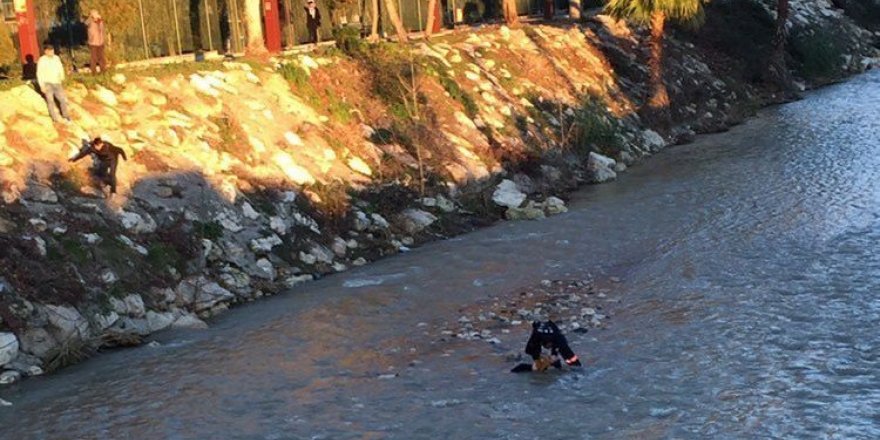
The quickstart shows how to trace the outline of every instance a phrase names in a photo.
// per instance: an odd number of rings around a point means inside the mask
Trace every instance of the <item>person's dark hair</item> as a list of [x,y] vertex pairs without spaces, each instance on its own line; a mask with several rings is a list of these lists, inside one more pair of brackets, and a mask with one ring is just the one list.
[[104,142],[101,137],[95,137],[92,142],[93,145],[99,145],[104,143]]

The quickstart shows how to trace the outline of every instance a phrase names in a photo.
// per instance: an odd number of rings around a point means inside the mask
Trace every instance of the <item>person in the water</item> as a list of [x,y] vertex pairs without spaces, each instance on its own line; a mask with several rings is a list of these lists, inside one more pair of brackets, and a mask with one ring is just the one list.
[[[532,331],[524,352],[532,357],[533,363],[522,363],[513,368],[511,372],[544,371],[551,366],[561,370],[563,362],[570,367],[578,367],[582,365],[577,355],[573,352],[559,327],[552,320],[542,322],[536,321],[532,323]],[[544,348],[549,350],[550,356],[541,356]]]

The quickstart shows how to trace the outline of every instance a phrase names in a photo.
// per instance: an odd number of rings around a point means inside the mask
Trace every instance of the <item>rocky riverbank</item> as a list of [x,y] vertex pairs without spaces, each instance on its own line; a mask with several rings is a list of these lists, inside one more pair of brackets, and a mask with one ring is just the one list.
[[[73,124],[53,126],[40,96],[26,85],[0,93],[0,318],[0,383],[10,383],[73,363],[103,348],[139,344],[151,333],[169,328],[207,326],[205,320],[233,305],[288,290],[301,283],[502,219],[536,219],[565,212],[564,194],[581,184],[608,182],[635,163],[698,132],[720,130],[741,120],[759,105],[775,100],[772,88],[745,80],[732,55],[703,47],[691,33],[678,31],[667,40],[666,78],[673,104],[660,118],[638,113],[649,90],[645,31],[599,16],[584,25],[532,25],[517,29],[491,27],[413,46],[413,54],[391,45],[342,53],[336,50],[263,62],[206,63],[118,73],[112,77],[69,84]],[[817,78],[815,83],[862,71],[870,65],[872,35],[823,1],[795,2],[797,29],[840,28],[840,65],[833,76]],[[90,184],[86,164],[68,164],[81,138],[99,135],[125,149],[130,159],[120,167],[120,193],[108,198]],[[470,337],[487,329],[463,325],[479,321],[480,313],[444,330]],[[584,310],[582,327],[593,325],[601,313],[580,301],[559,306]]]

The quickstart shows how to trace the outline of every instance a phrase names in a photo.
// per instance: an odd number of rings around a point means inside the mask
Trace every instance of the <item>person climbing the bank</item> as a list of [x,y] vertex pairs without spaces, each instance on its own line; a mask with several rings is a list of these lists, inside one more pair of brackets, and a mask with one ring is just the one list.
[[308,43],[316,45],[319,41],[318,29],[321,27],[321,14],[319,9],[318,9],[314,0],[308,0],[305,8],[306,18],[306,25],[309,35],[309,39]]
[[[535,320],[532,324],[532,331],[525,348],[525,353],[532,357],[533,363],[522,363],[513,368],[512,372],[544,371],[551,366],[561,370],[563,362],[570,367],[578,367],[582,365],[577,355],[571,350],[565,337],[557,325],[552,320],[540,322]],[[549,350],[549,356],[543,356],[542,353],[545,348]]]
[[44,53],[37,63],[36,73],[37,81],[40,91],[46,99],[49,115],[54,122],[61,122],[56,109],[56,99],[57,99],[62,118],[67,121],[71,120],[69,113],[67,99],[63,87],[63,83],[66,77],[64,67],[60,58],[55,53],[54,47],[48,42],[44,44]]
[[117,186],[116,172],[120,155],[123,160],[128,160],[124,150],[107,141],[103,141],[101,137],[97,137],[90,141],[82,139],[82,147],[77,155],[69,159],[70,162],[75,162],[87,156],[91,155],[93,160],[92,175],[98,182],[103,190],[105,186],[110,186],[110,194],[115,194]]

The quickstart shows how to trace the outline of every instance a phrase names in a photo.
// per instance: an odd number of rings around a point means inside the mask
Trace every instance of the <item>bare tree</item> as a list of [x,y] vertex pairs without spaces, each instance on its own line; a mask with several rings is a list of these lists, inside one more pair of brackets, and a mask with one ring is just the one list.
[[251,55],[259,55],[267,53],[264,41],[261,12],[261,0],[244,0],[245,6],[245,21],[247,33],[247,45],[246,52]]

